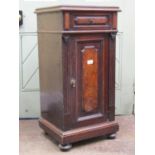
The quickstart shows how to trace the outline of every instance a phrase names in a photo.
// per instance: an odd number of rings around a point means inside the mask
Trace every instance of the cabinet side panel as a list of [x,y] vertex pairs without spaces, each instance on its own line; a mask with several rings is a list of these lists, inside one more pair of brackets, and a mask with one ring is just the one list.
[[63,17],[62,12],[57,12],[49,13],[51,12],[47,13],[49,12],[45,13],[41,13],[37,15],[37,23],[38,31],[60,31],[64,28],[63,27],[62,21],[63,23]]
[[61,128],[63,128],[63,84],[62,65],[62,61],[61,40],[61,35],[59,34],[40,33],[38,34],[39,50],[39,62],[40,82],[40,86],[41,106],[41,113],[42,117],[46,119],[57,126]]

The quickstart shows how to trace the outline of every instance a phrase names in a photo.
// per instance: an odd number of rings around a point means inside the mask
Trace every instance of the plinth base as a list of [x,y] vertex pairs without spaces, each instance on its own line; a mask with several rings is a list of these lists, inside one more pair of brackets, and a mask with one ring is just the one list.
[[87,139],[100,136],[107,135],[112,135],[117,132],[119,128],[118,123],[114,122],[115,121],[111,121],[104,123],[100,123],[78,128],[69,130],[67,131],[62,131],[62,130],[58,128],[50,122],[44,119],[40,119],[39,122],[40,127],[47,133],[53,137],[61,146],[70,145],[72,143]]

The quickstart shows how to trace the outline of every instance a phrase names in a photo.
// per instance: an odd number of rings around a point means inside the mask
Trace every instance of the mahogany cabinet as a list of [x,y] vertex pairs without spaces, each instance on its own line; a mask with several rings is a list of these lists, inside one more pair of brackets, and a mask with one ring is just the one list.
[[54,7],[40,8],[35,11],[37,15],[39,58],[40,83],[41,109],[41,118],[39,122],[40,127],[48,134],[58,141],[60,149],[69,149],[72,143],[86,139],[104,135],[108,137],[114,138],[114,134],[118,131],[119,126],[115,121],[115,39],[117,31],[117,12],[120,11],[118,7],[72,6],[56,6]]

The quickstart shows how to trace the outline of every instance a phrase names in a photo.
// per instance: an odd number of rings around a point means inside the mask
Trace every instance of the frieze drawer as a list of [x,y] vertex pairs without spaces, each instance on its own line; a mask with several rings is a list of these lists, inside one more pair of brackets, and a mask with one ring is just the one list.
[[64,29],[69,30],[102,30],[107,30],[116,29],[117,23],[116,14],[112,12],[100,12],[96,13],[86,12],[82,13],[76,12],[71,13],[67,12],[64,12]]

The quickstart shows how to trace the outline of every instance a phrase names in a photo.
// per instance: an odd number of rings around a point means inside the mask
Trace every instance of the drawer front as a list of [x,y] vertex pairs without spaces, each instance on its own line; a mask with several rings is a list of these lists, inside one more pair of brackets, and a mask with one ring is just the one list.
[[77,16],[77,18],[76,16],[74,20],[76,25],[100,25],[107,24],[108,20],[108,17],[106,16],[97,17],[95,16],[89,16],[91,17],[87,16]]
[[64,15],[64,29],[67,30],[108,30],[115,29],[117,28],[116,13],[112,12],[65,12]]

